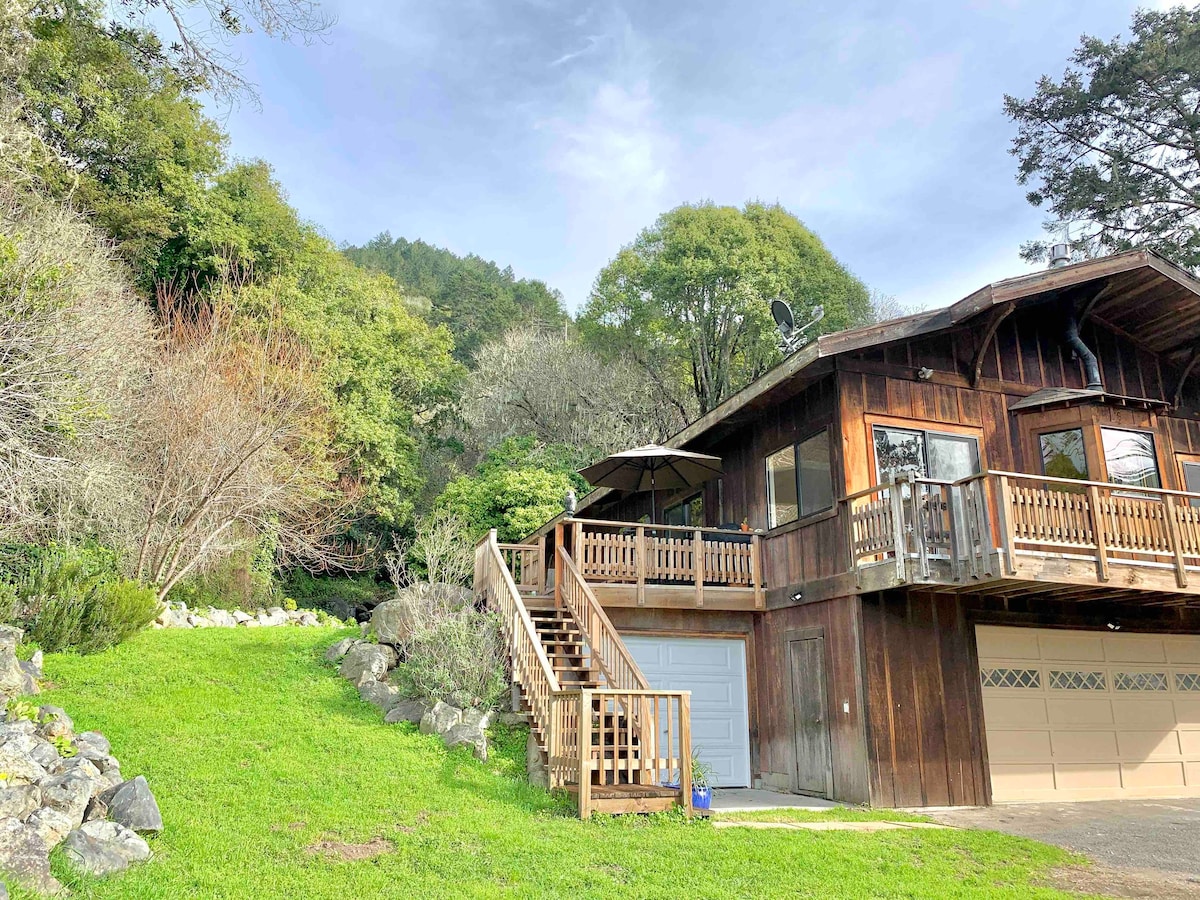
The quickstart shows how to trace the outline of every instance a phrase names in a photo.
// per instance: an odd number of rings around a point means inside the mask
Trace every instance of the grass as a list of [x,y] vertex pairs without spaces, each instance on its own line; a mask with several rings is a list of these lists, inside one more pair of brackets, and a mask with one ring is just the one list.
[[[520,780],[525,746],[521,732],[500,733],[490,762],[480,765],[465,751],[447,752],[436,737],[420,735],[411,725],[390,726],[320,659],[322,651],[341,634],[327,629],[208,630],[149,631],[112,650],[92,656],[49,655],[45,667],[55,686],[44,699],[67,709],[80,729],[98,729],[108,735],[128,777],[144,773],[159,799],[167,830],[152,842],[154,861],[105,880],[77,877],[56,857],[55,872],[82,898],[381,898],[556,897],[584,898],[943,897],[1047,898],[1068,896],[1037,884],[1049,868],[1077,861],[1062,851],[1026,840],[973,831],[806,832],[724,829],[667,815],[577,821],[563,804]],[[348,862],[309,848],[371,842],[388,853]]]

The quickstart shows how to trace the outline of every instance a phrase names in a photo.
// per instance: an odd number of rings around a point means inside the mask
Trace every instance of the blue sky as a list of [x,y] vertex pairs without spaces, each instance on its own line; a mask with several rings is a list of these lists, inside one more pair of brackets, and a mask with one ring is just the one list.
[[782,203],[819,234],[837,257],[872,288],[917,308],[947,304],[987,282],[1026,271],[1016,252],[1021,241],[1040,234],[1041,213],[1026,204],[1008,148],[1013,129],[1000,110],[1004,93],[1029,96],[1040,74],[1060,74],[1081,33],[1110,37],[1126,31],[1135,4],[1118,0],[883,2],[556,2],[552,0],[325,0],[337,23],[326,37],[308,45],[280,43],[256,34],[235,46],[261,95],[261,109],[245,106],[218,113],[231,134],[233,155],[268,159],[296,207],[336,241],[359,243],[382,231],[481,255],[561,289],[571,309],[582,303],[598,270],[658,214],[682,202],[704,200],[737,205],[752,198]]

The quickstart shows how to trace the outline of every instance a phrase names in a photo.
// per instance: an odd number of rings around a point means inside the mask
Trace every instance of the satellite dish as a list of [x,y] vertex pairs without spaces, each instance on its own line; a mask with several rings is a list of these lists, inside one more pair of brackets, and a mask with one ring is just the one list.
[[781,335],[784,351],[790,353],[807,343],[804,332],[823,319],[825,310],[821,304],[813,308],[811,320],[802,326],[797,327],[793,313],[789,305],[781,299],[776,299],[771,302],[771,312]]

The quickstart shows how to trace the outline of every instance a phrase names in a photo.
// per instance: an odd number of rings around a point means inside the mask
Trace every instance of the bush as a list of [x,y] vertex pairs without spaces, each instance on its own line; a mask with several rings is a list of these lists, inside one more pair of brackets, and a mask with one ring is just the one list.
[[393,676],[398,688],[407,696],[424,700],[442,700],[460,707],[478,705],[486,708],[497,707],[507,696],[508,684],[504,666],[503,645],[498,618],[495,614],[477,611],[466,607],[434,617],[417,630],[401,649],[401,661]]
[[322,610],[343,618],[356,608],[369,609],[385,598],[385,592],[372,575],[350,576],[325,576],[315,577],[303,569],[296,569],[289,572],[282,582],[282,587],[286,595],[294,599],[300,608]]
[[23,620],[30,638],[47,651],[76,650],[82,653],[98,652],[124,640],[150,623],[156,615],[158,604],[153,590],[137,582],[122,578],[104,565],[96,566],[96,553],[71,547],[53,547],[41,555],[38,563],[16,586],[17,603],[16,618]]

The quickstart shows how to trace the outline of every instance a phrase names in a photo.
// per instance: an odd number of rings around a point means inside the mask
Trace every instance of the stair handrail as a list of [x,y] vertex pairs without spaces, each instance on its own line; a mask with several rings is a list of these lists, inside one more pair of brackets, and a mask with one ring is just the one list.
[[487,591],[487,602],[494,605],[500,615],[502,626],[508,640],[514,677],[524,688],[534,722],[545,737],[548,744],[553,742],[552,727],[552,699],[561,689],[527,609],[500,551],[496,529],[492,529],[484,543],[476,552],[480,557],[477,572],[484,586],[491,589]]
[[645,677],[588,584],[582,576],[566,548],[559,546],[558,555],[564,575],[560,594],[566,607],[578,624],[592,652],[592,658],[603,674],[609,688],[616,690],[651,690]]

